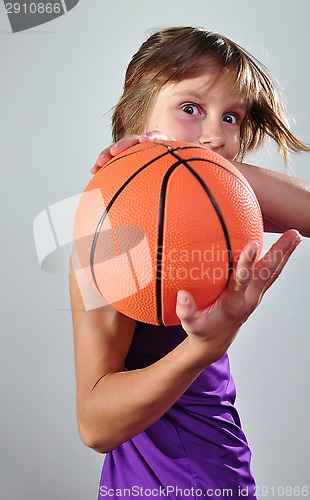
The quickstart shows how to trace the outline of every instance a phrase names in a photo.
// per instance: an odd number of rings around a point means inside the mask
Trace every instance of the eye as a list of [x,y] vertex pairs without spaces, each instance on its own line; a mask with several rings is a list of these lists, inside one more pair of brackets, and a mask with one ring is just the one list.
[[228,113],[223,116],[223,122],[230,124],[234,124],[233,125],[237,124],[238,119],[238,115],[237,115],[234,113]]
[[181,109],[187,114],[192,115],[198,115],[200,114],[200,110],[198,105],[192,104],[184,104]]

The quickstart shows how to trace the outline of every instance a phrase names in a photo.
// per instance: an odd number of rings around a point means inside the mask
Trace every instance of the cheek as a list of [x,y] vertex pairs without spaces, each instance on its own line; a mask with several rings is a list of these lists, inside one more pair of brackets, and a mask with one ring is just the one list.
[[231,146],[231,147],[239,151],[240,143],[240,131],[236,132],[231,136],[231,142],[230,140]]
[[234,131],[231,136],[232,143],[236,145],[239,145],[240,135],[240,129],[239,129],[235,131]]
[[240,134],[241,133],[237,132],[230,135],[229,136],[226,141],[226,156],[225,154],[226,159],[231,160],[232,160],[236,157],[239,152],[240,146]]
[[162,113],[160,114],[154,113],[147,122],[147,126],[146,131],[158,131],[164,134],[174,137],[179,140],[185,140],[185,138],[179,136],[184,132],[178,123],[179,122],[167,113]]
[[159,113],[157,113],[155,109],[153,112],[146,121],[146,131],[159,131],[163,133],[168,133],[165,129],[169,128],[169,122],[163,114]]

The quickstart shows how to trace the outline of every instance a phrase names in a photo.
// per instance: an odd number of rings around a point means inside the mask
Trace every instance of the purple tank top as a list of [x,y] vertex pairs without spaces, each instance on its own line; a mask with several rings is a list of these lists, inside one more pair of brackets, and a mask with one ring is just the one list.
[[[240,498],[255,499],[255,484],[250,469],[251,454],[234,403],[236,394],[235,387],[230,371],[228,355],[206,368],[172,407],[156,422],[144,431],[106,455],[100,482],[98,499],[106,498],[168,498],[177,500],[181,498],[242,499]],[[155,326],[138,323],[130,350],[126,362],[126,369],[131,370],[144,367],[153,363],[169,352],[185,338],[186,334],[180,326],[170,327]]]

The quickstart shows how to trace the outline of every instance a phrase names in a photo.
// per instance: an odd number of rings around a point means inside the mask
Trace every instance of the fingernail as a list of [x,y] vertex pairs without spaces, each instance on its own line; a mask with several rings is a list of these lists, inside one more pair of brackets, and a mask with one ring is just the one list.
[[255,248],[253,245],[253,247],[250,254],[250,262],[254,262],[255,259],[257,255],[258,249],[258,245],[255,241]]
[[105,162],[105,157],[103,156],[99,156],[96,161],[96,164],[99,166],[103,166]]
[[143,135],[140,135],[138,139],[141,144],[145,142],[149,142],[150,141],[150,137],[149,137],[145,134],[141,134]]
[[183,294],[182,292],[178,292],[177,299],[178,299],[178,303],[184,305],[188,303],[188,299],[187,295]]
[[302,240],[302,236],[298,233],[298,235],[294,241],[293,241],[292,245],[296,247],[300,244]]

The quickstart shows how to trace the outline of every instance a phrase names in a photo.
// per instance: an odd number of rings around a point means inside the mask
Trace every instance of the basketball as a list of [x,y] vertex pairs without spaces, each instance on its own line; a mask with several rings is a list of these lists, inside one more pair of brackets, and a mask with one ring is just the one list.
[[263,225],[260,207],[252,188],[236,167],[216,153],[189,143],[172,141],[168,142],[149,142],[131,147],[105,164],[91,180],[82,195],[77,208],[74,225],[74,240],[80,264],[90,281],[101,296],[118,311],[138,321],[156,325],[175,325],[180,323],[175,311],[177,292],[182,289],[191,292],[199,309],[204,308],[213,303],[224,290],[244,246],[251,241],[257,241],[259,248],[257,257],[263,245]]

